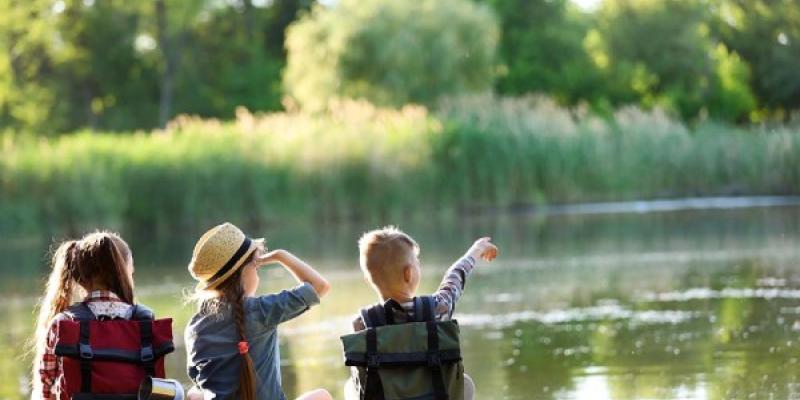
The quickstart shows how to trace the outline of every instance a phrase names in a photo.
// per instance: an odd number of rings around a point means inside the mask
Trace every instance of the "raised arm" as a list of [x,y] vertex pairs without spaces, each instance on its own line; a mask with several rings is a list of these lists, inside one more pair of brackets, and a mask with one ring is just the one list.
[[464,255],[449,268],[445,274],[437,290],[433,295],[436,299],[437,305],[436,310],[436,316],[438,320],[449,319],[454,311],[456,302],[459,300],[463,292],[467,278],[475,266],[478,259],[481,258],[488,261],[492,261],[497,255],[497,247],[492,243],[490,238],[486,237],[477,240]]
[[273,262],[277,262],[284,266],[299,282],[306,282],[310,284],[320,298],[324,297],[330,290],[330,283],[310,265],[288,251],[281,249],[277,249],[260,256],[258,260],[260,264],[268,264]]

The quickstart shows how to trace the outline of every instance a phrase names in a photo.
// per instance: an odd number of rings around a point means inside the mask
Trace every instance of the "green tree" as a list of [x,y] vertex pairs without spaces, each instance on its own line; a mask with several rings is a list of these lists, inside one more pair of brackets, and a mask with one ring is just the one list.
[[282,89],[281,84],[281,71],[285,64],[284,35],[286,28],[300,13],[309,10],[314,1],[277,0],[264,7],[256,7],[247,0],[222,7],[207,7],[182,32],[179,40],[183,59],[177,80],[175,113],[188,113],[214,117],[232,117],[237,106],[244,106],[251,110],[275,110],[281,108]]
[[563,102],[569,103],[602,97],[602,81],[583,46],[583,42],[589,28],[591,14],[584,13],[575,8],[568,0],[480,0],[491,5],[500,18],[501,28],[501,38],[499,48],[500,57],[503,64],[496,85],[498,92],[506,94],[520,94],[532,92],[547,93]]
[[597,66],[606,73],[612,85],[610,92],[613,101],[619,103],[639,101],[647,105],[661,105],[678,113],[685,118],[695,117],[703,106],[705,97],[712,83],[714,67],[708,55],[711,44],[706,25],[708,10],[696,1],[678,0],[606,0],[597,14],[597,29],[589,35],[587,40]]
[[5,1],[0,3],[0,69],[8,72],[0,80],[0,122],[15,129],[46,133],[59,132],[84,127],[112,129],[150,128],[156,120],[152,105],[155,75],[153,70],[141,62],[133,47],[139,20],[137,11],[126,2],[105,1],[95,3],[71,0],[67,1]]
[[787,117],[790,110],[800,108],[800,49],[800,6],[796,0],[713,0],[716,11],[714,34],[730,49],[739,54],[752,67],[751,85],[761,104],[768,111]]
[[289,29],[286,44],[288,51],[288,62],[284,77],[284,85],[289,95],[304,108],[321,109],[326,107],[330,99],[338,97],[363,98],[381,105],[401,105],[411,102],[432,105],[442,95],[485,90],[492,84],[495,50],[498,38],[497,24],[490,8],[464,0],[430,0],[408,1],[380,0],[365,2],[354,0],[343,0],[327,7],[319,6]]
[[58,65],[57,75],[66,86],[63,97],[68,115],[69,124],[60,128],[70,130],[85,127],[96,129],[118,129],[152,128],[157,124],[158,73],[154,66],[145,62],[136,51],[134,43],[140,30],[142,16],[135,3],[120,1],[98,1],[94,3],[78,0],[69,0],[62,3],[64,7],[55,20],[59,45],[55,54]]
[[54,72],[56,67],[53,55],[53,39],[56,35],[53,26],[54,17],[48,0],[33,0],[29,1],[0,1],[0,126],[19,130],[27,128],[38,130],[49,124],[62,124],[62,119],[56,117],[59,105],[57,91],[53,89],[60,83]]

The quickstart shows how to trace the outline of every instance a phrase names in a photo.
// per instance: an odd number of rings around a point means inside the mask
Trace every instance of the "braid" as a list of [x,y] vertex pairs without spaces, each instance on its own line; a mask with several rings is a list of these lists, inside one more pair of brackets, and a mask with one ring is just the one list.
[[240,350],[242,358],[242,364],[239,375],[239,393],[238,398],[245,400],[256,400],[256,377],[255,370],[252,359],[247,349],[247,340],[245,332],[244,294],[241,279],[237,279],[233,285],[231,294],[233,298],[228,299],[232,304],[234,318],[240,343],[245,342],[245,351]]

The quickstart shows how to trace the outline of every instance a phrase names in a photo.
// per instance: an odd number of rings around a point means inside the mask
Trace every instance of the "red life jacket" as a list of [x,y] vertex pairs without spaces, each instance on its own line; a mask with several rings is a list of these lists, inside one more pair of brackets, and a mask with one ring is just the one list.
[[120,400],[135,399],[141,382],[148,376],[165,378],[164,361],[165,355],[173,351],[171,318],[154,320],[152,311],[141,305],[135,305],[131,320],[117,319],[104,320],[96,318],[86,303],[79,303],[69,308],[65,313],[69,319],[58,322],[55,355],[62,357],[63,377],[60,382],[60,400]]

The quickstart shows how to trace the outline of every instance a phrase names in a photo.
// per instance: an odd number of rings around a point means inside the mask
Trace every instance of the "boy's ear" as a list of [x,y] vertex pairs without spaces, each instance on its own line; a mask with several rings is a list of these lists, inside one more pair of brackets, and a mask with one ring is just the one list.
[[414,268],[410,264],[406,264],[403,268],[403,276],[404,282],[409,285],[412,281],[413,277],[412,269]]

